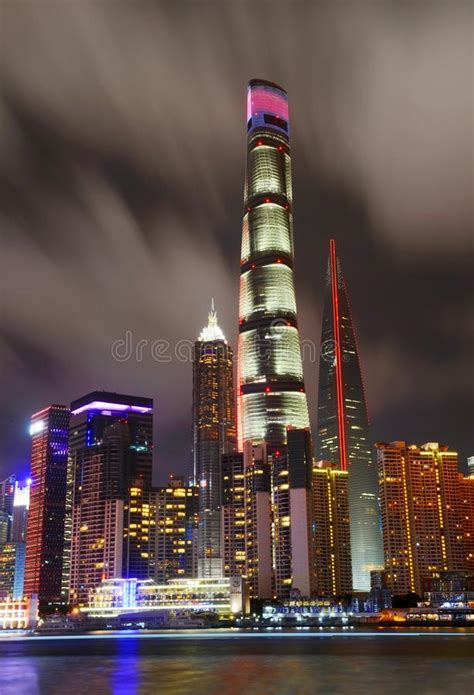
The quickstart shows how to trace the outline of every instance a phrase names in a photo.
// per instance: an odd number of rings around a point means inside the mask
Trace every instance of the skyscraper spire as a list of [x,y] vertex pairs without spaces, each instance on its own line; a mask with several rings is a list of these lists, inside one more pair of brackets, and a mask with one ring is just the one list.
[[292,198],[288,103],[287,93],[281,87],[265,80],[251,80],[248,87],[247,128],[247,166],[245,187],[241,261],[238,370],[239,374],[238,414],[239,418],[239,449],[247,441],[278,447],[286,443],[286,431],[289,426],[300,428],[308,427],[309,423],[296,312],[293,265]]
[[211,300],[211,309],[208,315],[208,325],[203,328],[199,337],[199,341],[204,342],[217,340],[221,340],[227,342],[223,333],[217,322],[217,314],[214,303],[214,297]]
[[349,474],[349,504],[351,524],[351,536],[353,589],[364,590],[369,588],[370,570],[383,566],[383,557],[378,500],[378,488],[377,473],[371,446],[368,417],[355,333],[351,315],[347,291],[334,240],[330,240],[328,266],[325,286],[319,374],[317,452],[317,459],[330,461]]

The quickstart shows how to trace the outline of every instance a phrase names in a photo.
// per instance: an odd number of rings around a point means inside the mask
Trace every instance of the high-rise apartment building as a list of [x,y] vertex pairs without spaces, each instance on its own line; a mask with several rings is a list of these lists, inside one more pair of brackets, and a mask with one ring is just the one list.
[[313,467],[312,472],[311,555],[312,573],[312,594],[318,596],[341,596],[351,592],[352,584],[348,485],[348,472],[339,470],[334,463],[319,460]]
[[70,415],[69,408],[63,405],[52,405],[32,415],[30,431],[32,439],[30,500],[27,526],[24,589],[25,595],[38,594],[39,602],[55,602],[61,600],[61,588],[64,536],[69,425]]
[[244,576],[246,572],[245,510],[245,481],[244,456],[241,451],[222,455],[222,528],[223,550],[223,576],[229,577],[236,576]]
[[293,267],[294,263],[291,164],[289,141],[289,119],[287,94],[280,86],[264,80],[251,80],[248,89],[247,116],[247,158],[241,256],[239,323],[238,374],[239,379],[238,412],[239,450],[243,450],[243,442],[260,443],[277,448],[285,444],[287,427],[306,428],[309,424],[296,311]]
[[233,355],[232,350],[217,322],[217,316],[213,304],[208,319],[208,325],[204,328],[194,346],[193,383],[193,435],[194,477],[199,489],[198,566],[198,577],[222,577],[221,502],[221,484],[222,480],[221,461],[222,454],[234,451],[236,447],[236,432],[233,375]]
[[395,594],[414,592],[421,595],[424,580],[444,571],[462,570],[464,565],[463,548],[463,532],[459,510],[460,495],[457,453],[449,450],[447,446],[431,442],[422,446],[408,445],[404,442],[398,441],[389,444],[383,443],[377,444],[378,465],[382,516],[385,563],[391,590]]
[[474,472],[467,476],[459,475],[459,511],[463,535],[463,549],[465,568],[466,572],[474,573]]
[[155,501],[156,542],[154,579],[162,585],[170,580],[182,577],[197,577],[197,535],[199,508],[199,490],[197,486],[186,485],[183,477],[171,476],[167,486],[158,488],[153,493]]
[[153,404],[152,399],[105,392],[93,392],[71,403],[70,454],[72,493],[72,514],[69,591],[71,600],[78,603],[87,603],[89,591],[105,578],[123,577],[148,578],[150,570],[150,550],[153,546],[149,521],[154,517],[150,514],[148,494],[152,484]]
[[331,240],[324,294],[318,398],[318,422],[316,454],[318,460],[332,461],[340,470],[349,472],[349,496],[353,585],[354,590],[370,590],[370,571],[383,567],[383,550],[378,499],[377,471],[371,446],[368,417],[356,339],[346,287],[334,240]]

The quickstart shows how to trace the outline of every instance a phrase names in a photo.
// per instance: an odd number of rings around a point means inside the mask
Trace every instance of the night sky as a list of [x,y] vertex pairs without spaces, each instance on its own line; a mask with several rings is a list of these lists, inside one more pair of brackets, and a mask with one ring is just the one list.
[[[23,2],[2,2],[0,131],[2,319],[0,329],[0,475],[28,471],[30,414],[51,403],[68,403],[93,389],[104,389],[155,398],[155,478],[162,482],[170,472],[187,473],[190,465],[192,381],[191,362],[178,360],[173,349],[178,340],[184,353],[206,323],[210,300],[214,296],[221,327],[236,350],[240,241],[246,142],[246,84],[253,77],[276,81],[289,92],[293,172],[297,297],[301,338],[319,343],[322,294],[329,237],[336,239],[351,299],[374,437],[377,441],[446,442],[464,458],[473,453],[472,356],[473,103],[472,4],[468,2],[375,3],[221,2]],[[316,414],[317,359],[304,364],[313,428]],[[127,361],[114,361],[110,346],[130,331],[135,355]],[[157,340],[170,342],[160,349],[171,361],[156,362],[149,347]],[[135,348],[139,340],[150,341],[137,356]]]

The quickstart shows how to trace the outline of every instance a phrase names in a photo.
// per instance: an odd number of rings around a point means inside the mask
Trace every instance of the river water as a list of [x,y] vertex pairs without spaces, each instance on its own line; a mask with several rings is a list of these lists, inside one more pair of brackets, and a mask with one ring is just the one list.
[[416,695],[436,693],[474,694],[474,631],[432,630],[423,631],[359,631],[273,632],[195,631],[152,633],[114,633],[60,637],[8,637],[0,639],[0,695],[136,695],[153,693],[168,695],[301,695],[316,693],[379,694],[392,693]]

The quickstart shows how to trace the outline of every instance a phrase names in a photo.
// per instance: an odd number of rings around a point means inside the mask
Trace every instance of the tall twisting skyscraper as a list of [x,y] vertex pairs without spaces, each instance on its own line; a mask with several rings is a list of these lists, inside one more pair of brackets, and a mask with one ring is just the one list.
[[208,319],[208,325],[204,328],[195,344],[194,353],[193,382],[193,403],[194,477],[199,489],[198,564],[198,576],[203,577],[213,577],[222,576],[221,506],[221,485],[222,481],[221,462],[222,454],[234,451],[236,444],[236,433],[233,380],[233,352],[217,322],[217,316],[213,304]]
[[319,376],[317,448],[317,458],[335,463],[341,470],[349,472],[349,499],[353,585],[354,590],[368,590],[370,586],[370,571],[383,566],[383,549],[379,515],[377,470],[372,454],[369,433],[369,424],[356,340],[345,283],[336,249],[335,242],[331,239],[325,288]]
[[264,80],[251,80],[248,89],[247,122],[247,164],[245,188],[241,259],[238,370],[239,374],[238,425],[240,450],[244,441],[261,442],[278,447],[286,443],[286,431],[288,427],[307,428],[309,424],[296,311],[293,268],[292,196],[288,106],[287,93],[280,87]]

